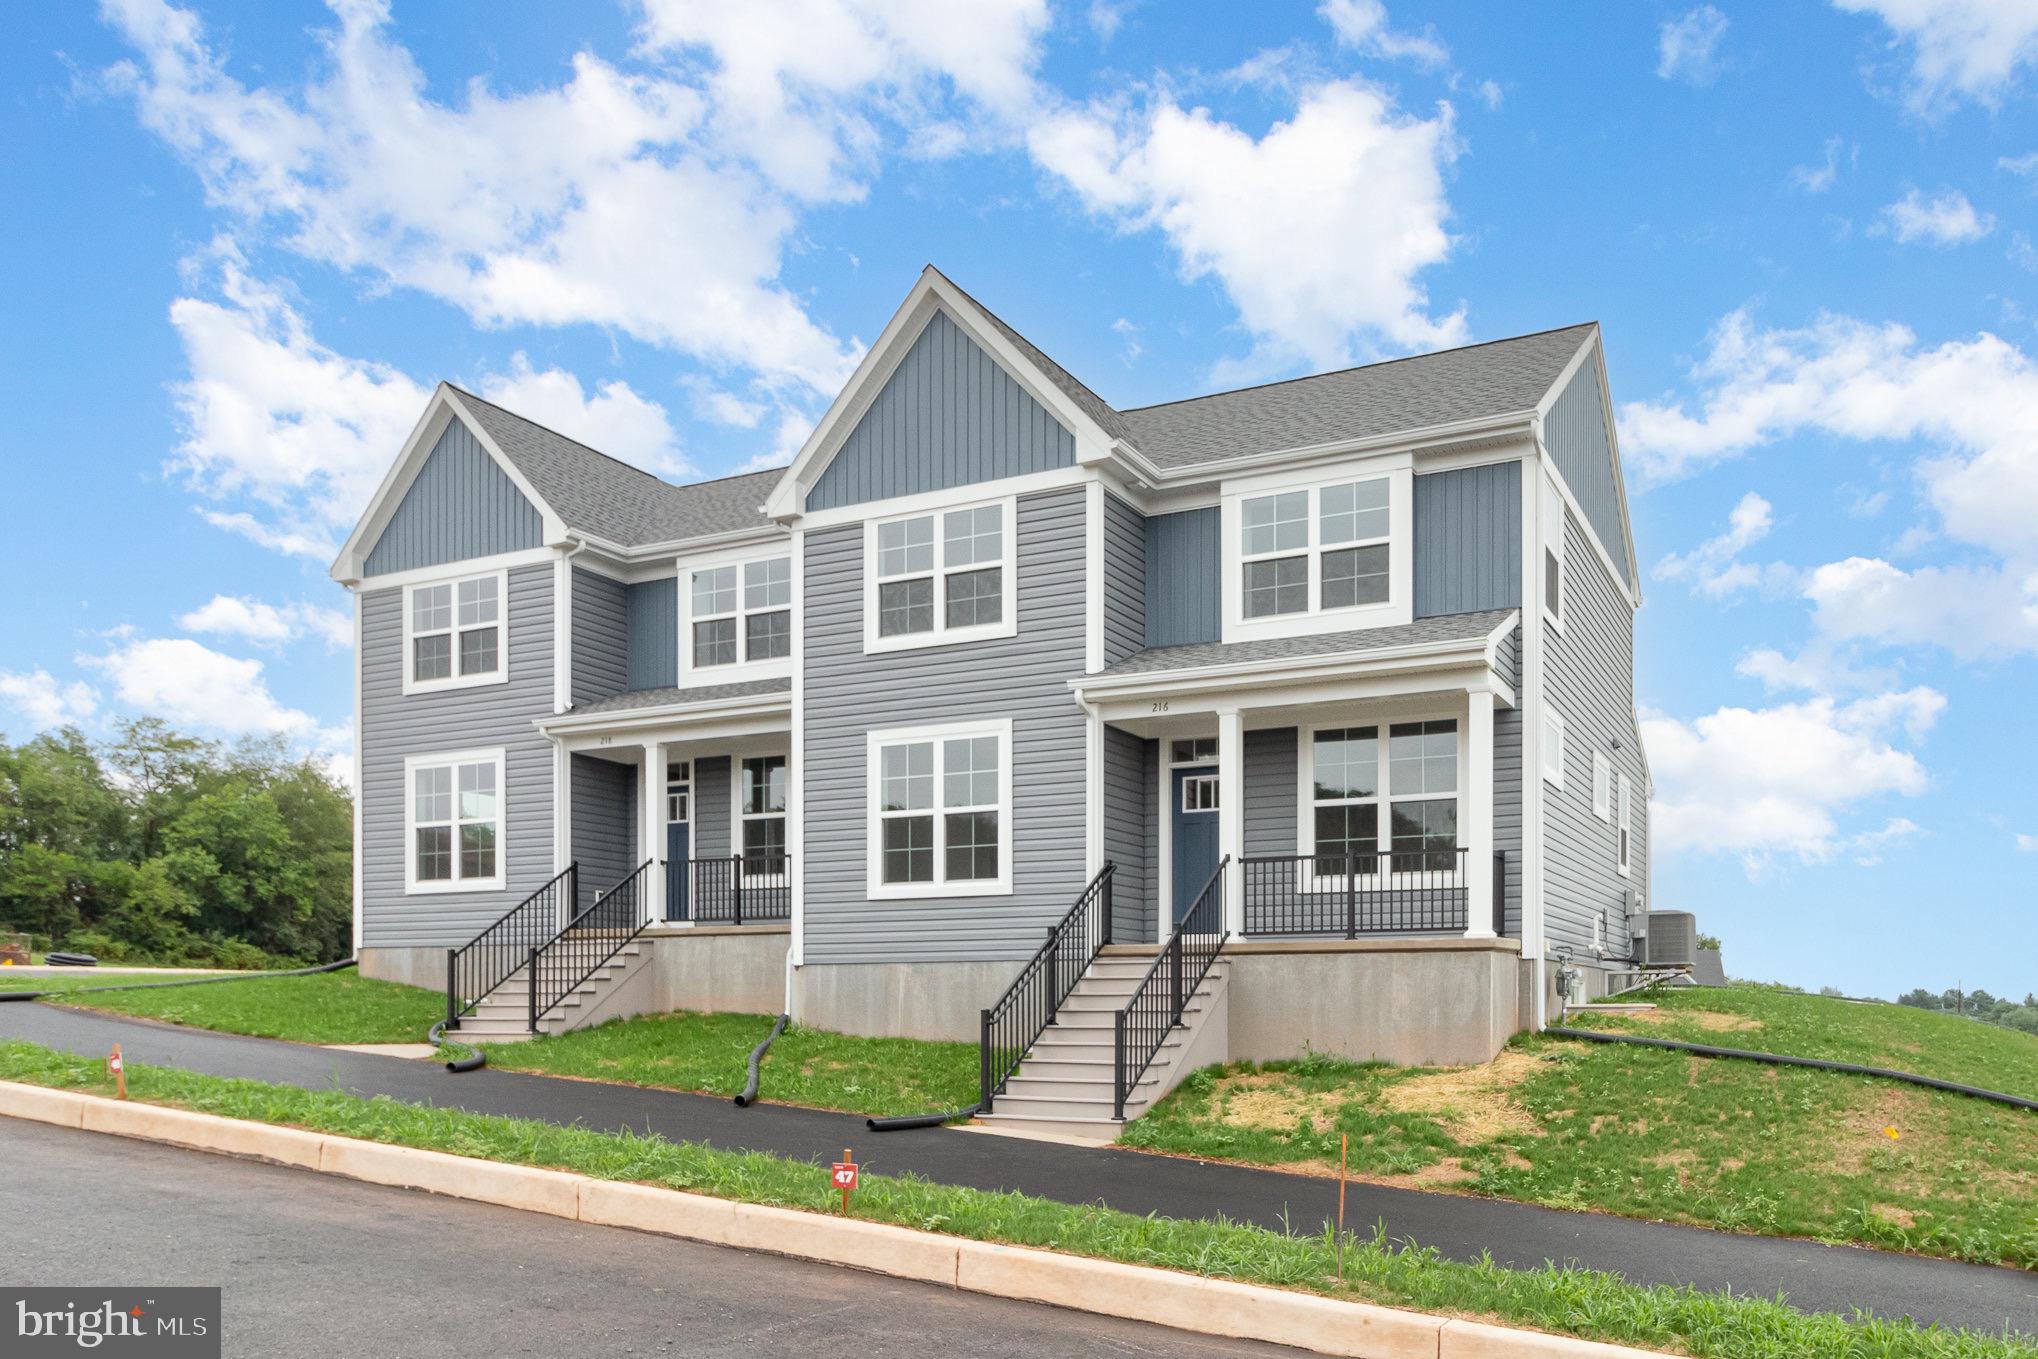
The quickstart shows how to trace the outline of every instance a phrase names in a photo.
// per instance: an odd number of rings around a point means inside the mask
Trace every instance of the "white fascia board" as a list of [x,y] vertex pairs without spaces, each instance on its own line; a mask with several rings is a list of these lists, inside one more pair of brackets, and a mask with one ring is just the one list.
[[1171,468],[1158,467],[1130,445],[1118,444],[1113,450],[1138,479],[1158,490],[1174,485],[1211,480],[1242,472],[1292,466],[1299,468],[1361,454],[1392,452],[1415,453],[1425,449],[1463,441],[1529,433],[1535,411],[1522,411],[1321,444],[1295,447]]
[[777,692],[695,702],[659,705],[637,709],[613,710],[590,713],[570,713],[534,720],[533,726],[548,737],[608,733],[622,733],[708,720],[724,720],[743,717],[790,718],[791,693]]
[[1092,676],[1068,681],[1068,685],[1086,703],[1131,696],[1162,688],[1177,692],[1233,685],[1241,681],[1270,686],[1309,681],[1328,671],[1346,675],[1359,676],[1474,664],[1489,665],[1489,638],[1484,637],[1414,644],[1359,653],[1348,652],[1137,672],[1118,676]]

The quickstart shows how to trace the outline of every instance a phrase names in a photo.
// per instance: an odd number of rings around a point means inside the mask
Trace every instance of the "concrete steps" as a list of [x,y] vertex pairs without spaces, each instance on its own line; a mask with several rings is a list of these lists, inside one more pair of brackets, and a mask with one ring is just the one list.
[[[557,1035],[588,1023],[606,997],[642,964],[647,954],[647,945],[641,939],[624,945],[614,956],[596,969],[538,1019],[538,1032]],[[476,1041],[514,1041],[531,1037],[529,1025],[530,993],[528,970],[520,968],[479,1002],[452,1033],[462,1039]],[[550,993],[571,979],[573,969],[563,962],[540,959],[540,978],[556,983],[543,989]]]

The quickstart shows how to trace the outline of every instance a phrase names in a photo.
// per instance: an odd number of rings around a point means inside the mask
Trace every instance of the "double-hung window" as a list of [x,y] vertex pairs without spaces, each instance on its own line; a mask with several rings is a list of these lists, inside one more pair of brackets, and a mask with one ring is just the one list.
[[507,678],[507,658],[503,622],[508,573],[494,572],[480,576],[411,586],[404,591],[406,654],[403,688],[406,693],[500,682]]
[[1247,620],[1341,610],[1389,603],[1391,596],[1391,547],[1390,478],[1374,477],[1245,498],[1239,507],[1240,613]]
[[787,757],[783,756],[749,757],[741,761],[741,848],[744,872],[751,876],[783,873],[785,867],[787,786]]
[[1618,775],[1617,800],[1618,823],[1617,834],[1617,869],[1624,875],[1630,872],[1632,849],[1631,815],[1632,811],[1630,781],[1624,772]]
[[875,522],[869,529],[869,548],[873,556],[867,600],[866,650],[878,650],[989,636],[1009,636],[1015,631],[1012,548],[1011,500]]
[[1376,872],[1385,853],[1394,872],[1451,871],[1457,867],[1459,739],[1455,719],[1392,723],[1384,728],[1376,725],[1317,729],[1310,734],[1305,833],[1316,857],[1317,873],[1342,872],[1345,859],[1360,873]]
[[1603,821],[1612,820],[1612,770],[1607,754],[1595,749],[1592,754],[1592,772],[1593,776],[1592,791],[1594,815]]
[[783,658],[791,654],[791,561],[787,556],[694,569],[691,574],[692,668],[700,669]]
[[874,896],[962,895],[1010,892],[1010,729],[1009,722],[907,732],[872,733],[869,739],[871,794],[869,889]]
[[437,756],[410,756],[406,761],[408,851],[405,881],[410,892],[501,890],[503,886],[502,842],[504,751],[499,749]]

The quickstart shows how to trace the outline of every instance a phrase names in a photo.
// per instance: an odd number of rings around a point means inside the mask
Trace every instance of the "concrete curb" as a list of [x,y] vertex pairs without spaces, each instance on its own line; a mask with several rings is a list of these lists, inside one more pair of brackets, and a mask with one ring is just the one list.
[[876,1223],[460,1156],[17,1083],[0,1082],[0,1115],[275,1163],[372,1183],[822,1263],[1224,1337],[1267,1341],[1352,1359],[1659,1359],[1660,1353],[1060,1253],[974,1241]]

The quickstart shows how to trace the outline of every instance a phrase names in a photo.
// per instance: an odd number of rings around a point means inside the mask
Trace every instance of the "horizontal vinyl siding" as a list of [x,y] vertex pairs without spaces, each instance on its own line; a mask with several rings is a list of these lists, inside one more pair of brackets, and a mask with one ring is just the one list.
[[1157,870],[1149,847],[1155,842],[1150,823],[1155,819],[1157,744],[1116,728],[1106,728],[1104,735],[1104,858],[1115,866],[1113,889],[1113,923],[1116,942],[1149,942],[1155,939]]
[[1074,436],[942,312],[935,313],[809,492],[805,506],[810,512],[1074,466]]
[[670,687],[677,685],[677,581],[676,576],[633,583],[626,587],[627,690],[639,690]]
[[453,418],[412,482],[365,561],[366,575],[373,576],[440,565],[543,546],[542,516],[489,455],[461,419]]
[[1551,408],[1543,428],[1547,448],[1608,554],[1625,575],[1626,546],[1621,524],[1619,497],[1601,393],[1598,360],[1596,356],[1581,366]]
[[1297,854],[1299,754],[1299,731],[1296,727],[1248,731],[1245,736],[1243,777],[1245,782],[1244,841],[1246,856]]
[[572,803],[570,822],[573,860],[578,864],[578,896],[581,909],[593,904],[598,894],[607,891],[627,877],[641,860],[637,848],[637,768],[596,757],[576,753],[571,757]]
[[[465,942],[553,877],[552,748],[531,723],[553,713],[552,567],[534,564],[509,573],[508,625],[510,678],[507,683],[405,696],[402,692],[403,641],[401,589],[375,590],[362,595],[360,779],[362,806],[363,943],[372,947],[459,945]],[[508,887],[504,892],[405,894],[405,756],[448,753],[499,746],[506,749],[504,850]]]
[[[1025,496],[1018,502],[1016,547],[1018,630],[1016,637],[863,655],[863,527],[851,525],[808,533],[804,574],[805,646],[804,752],[805,958],[806,964],[1017,959],[1027,956],[1073,902],[1084,883],[1085,722],[1066,685],[1084,669],[1084,492],[1074,489]],[[1010,717],[1013,725],[1012,895],[866,901],[866,735],[870,730]]]
[[577,567],[572,570],[573,605],[571,613],[572,704],[580,705],[615,695],[629,689],[628,632],[624,584],[611,578]]
[[[1646,881],[1647,798],[1633,698],[1633,615],[1575,517],[1567,514],[1563,590],[1567,606],[1562,631],[1542,620],[1545,632],[1547,700],[1565,721],[1564,787],[1544,786],[1544,891],[1549,943],[1590,956],[1593,915],[1607,913],[1609,948],[1624,957],[1628,946],[1624,916],[1625,893],[1631,887],[1640,892]],[[1625,772],[1631,782],[1637,852],[1630,877],[1617,873],[1617,783],[1612,817],[1601,821],[1592,808],[1592,751],[1606,752],[1616,773]]]
[[1104,664],[1113,664],[1146,647],[1147,624],[1146,617],[1147,563],[1145,519],[1138,510],[1108,492],[1104,495],[1104,581],[1091,587],[1104,590]]
[[1149,517],[1146,522],[1146,645],[1156,647],[1220,641],[1221,542],[1219,509],[1212,507]]
[[1496,848],[1506,854],[1501,932],[1505,937],[1521,938],[1524,806],[1523,783],[1523,720],[1520,706],[1519,656],[1521,631],[1517,625],[1496,646],[1495,671],[1516,693],[1516,707],[1495,707],[1494,831]]
[[1521,463],[1513,461],[1414,477],[1413,552],[1413,615],[1416,619],[1519,606],[1521,598]]
[[691,851],[695,858],[716,858],[732,856],[733,761],[725,755],[696,759],[693,764],[691,843]]

